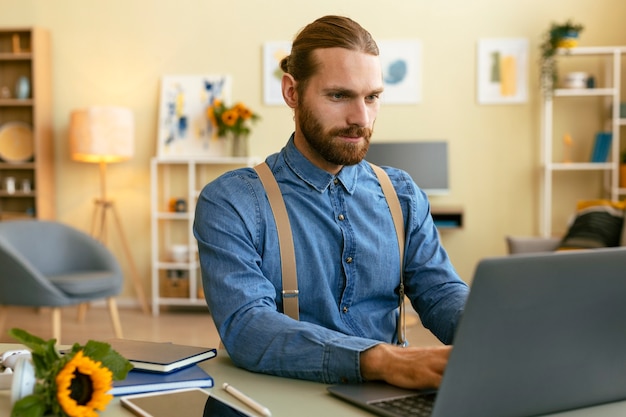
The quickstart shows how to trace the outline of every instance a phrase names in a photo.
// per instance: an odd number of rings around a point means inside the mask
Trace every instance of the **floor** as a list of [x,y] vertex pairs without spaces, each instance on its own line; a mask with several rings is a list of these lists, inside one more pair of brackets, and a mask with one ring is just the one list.
[[[220,342],[210,314],[206,310],[196,309],[171,309],[163,311],[157,317],[143,313],[139,308],[120,308],[119,313],[125,338],[132,339],[175,343],[216,348]],[[85,343],[88,339],[101,340],[114,337],[113,330],[106,307],[95,307],[89,309],[84,323],[77,323],[76,309],[72,307],[64,308],[62,314],[61,344]],[[44,339],[51,339],[51,312],[47,310],[38,311],[32,308],[16,307],[9,307],[8,314],[4,328],[0,333],[0,342],[11,343],[16,342],[7,333],[9,328],[18,327]],[[412,346],[440,344],[436,338],[422,326],[414,312],[408,312],[407,338]]]

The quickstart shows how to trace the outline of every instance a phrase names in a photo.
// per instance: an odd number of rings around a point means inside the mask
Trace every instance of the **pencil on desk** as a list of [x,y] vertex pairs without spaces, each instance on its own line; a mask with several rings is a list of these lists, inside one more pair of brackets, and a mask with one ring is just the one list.
[[224,383],[222,387],[228,393],[251,408],[258,412],[265,417],[271,417],[271,413],[268,408],[260,404],[237,389],[228,383]]

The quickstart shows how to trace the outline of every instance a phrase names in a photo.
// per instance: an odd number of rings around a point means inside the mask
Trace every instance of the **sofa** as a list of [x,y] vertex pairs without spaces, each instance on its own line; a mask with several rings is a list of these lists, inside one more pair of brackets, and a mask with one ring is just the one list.
[[506,236],[506,241],[509,254],[534,253],[573,249],[588,249],[605,247],[626,246],[626,223],[624,219],[626,211],[626,202],[622,201],[598,200],[590,200],[578,202],[576,213],[572,219],[564,236],[544,237]]

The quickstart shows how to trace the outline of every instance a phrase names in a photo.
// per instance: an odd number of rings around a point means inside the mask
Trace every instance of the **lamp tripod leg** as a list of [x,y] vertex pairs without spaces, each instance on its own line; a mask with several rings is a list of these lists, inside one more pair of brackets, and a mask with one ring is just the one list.
[[109,205],[113,213],[113,217],[120,236],[123,248],[131,269],[134,287],[141,304],[144,313],[149,314],[150,310],[141,282],[139,274],[132,257],[129,246],[116,210],[114,204]]
[[110,206],[111,203],[106,201],[97,199],[95,201],[94,212],[92,218],[91,235],[102,243],[106,245],[106,224],[107,210]]

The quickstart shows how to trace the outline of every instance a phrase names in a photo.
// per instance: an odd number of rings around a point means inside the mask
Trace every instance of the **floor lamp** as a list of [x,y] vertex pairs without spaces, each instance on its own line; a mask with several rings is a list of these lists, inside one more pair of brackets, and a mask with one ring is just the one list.
[[100,197],[95,199],[95,204],[92,222],[92,235],[106,245],[107,237],[107,219],[111,217],[120,237],[123,249],[131,270],[134,287],[144,312],[149,313],[149,308],[137,269],[133,260],[127,240],[117,211],[114,202],[106,196],[106,168],[109,163],[121,162],[132,158],[134,151],[134,123],[132,111],[126,108],[109,106],[93,107],[76,110],[71,113],[69,131],[71,156],[73,160],[90,163],[98,163],[100,170]]

